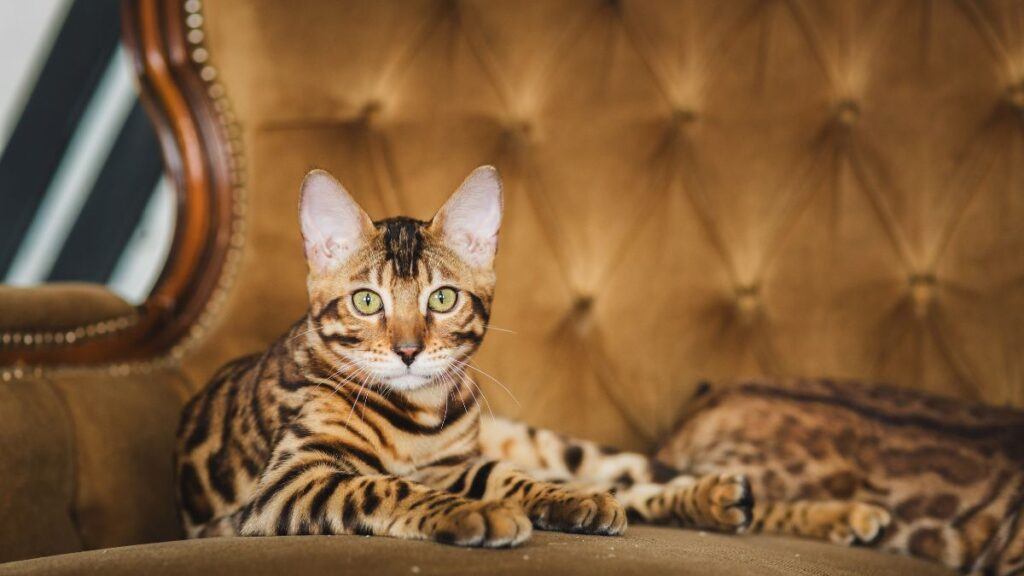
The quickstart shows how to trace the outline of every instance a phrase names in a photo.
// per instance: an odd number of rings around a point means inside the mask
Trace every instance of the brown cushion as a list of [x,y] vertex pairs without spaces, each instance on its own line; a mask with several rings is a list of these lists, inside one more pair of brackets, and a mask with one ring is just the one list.
[[87,329],[108,331],[126,327],[135,320],[135,308],[115,293],[97,284],[57,283],[28,287],[0,286],[0,332],[22,332],[31,333],[55,331],[73,331],[77,328]]
[[104,370],[88,370],[0,383],[0,562],[87,549],[175,539],[182,537],[173,491],[173,444],[179,413],[188,392],[183,378],[175,370],[117,377]]
[[75,471],[72,424],[67,417],[66,408],[58,391],[47,381],[33,380],[0,384],[0,561],[82,550],[82,545],[71,514],[74,497],[74,476]]
[[88,549],[173,539],[182,537],[173,488],[173,456],[175,436],[181,409],[190,391],[180,373],[169,370],[126,377],[115,377],[96,371],[53,378],[54,386],[64,395],[70,420],[74,426],[76,477],[76,494],[74,512],[84,548]]
[[145,574],[149,576],[193,574],[208,576],[243,574],[252,575],[307,574],[398,575],[559,574],[614,575],[698,574],[715,575],[780,575],[951,576],[946,569],[917,560],[860,549],[851,549],[803,540],[763,537],[734,537],[669,528],[631,527],[625,537],[617,538],[538,533],[526,546],[512,550],[467,550],[430,543],[353,536],[313,537],[236,538],[181,541],[63,555],[3,565],[5,575]]

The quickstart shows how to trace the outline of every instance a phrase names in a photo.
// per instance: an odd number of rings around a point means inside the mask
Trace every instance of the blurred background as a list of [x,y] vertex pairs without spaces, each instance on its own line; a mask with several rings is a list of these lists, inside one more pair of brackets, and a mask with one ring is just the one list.
[[488,410],[622,448],[652,450],[670,434],[705,380],[831,378],[845,385],[881,382],[974,404],[1024,407],[1024,2],[1017,0],[314,0],[0,0],[0,383],[0,451],[0,467],[33,473],[0,476],[0,494],[39,494],[0,500],[0,516],[19,528],[0,535],[0,560],[179,538],[169,458],[181,407],[226,361],[265,349],[307,310],[306,275],[296,211],[300,180],[311,167],[334,172],[371,216],[429,218],[473,168],[490,163],[502,172],[505,202],[491,330],[474,359]]
[[0,283],[23,287],[58,281],[81,281],[104,284],[130,303],[143,303],[161,270],[173,238],[176,203],[174,192],[163,174],[162,160],[154,128],[139,100],[129,59],[121,43],[120,2],[116,0],[35,0],[28,2],[0,1]]
[[[493,163],[503,174],[506,200],[492,330],[478,355],[484,389],[496,411],[625,446],[650,447],[669,430],[700,381],[750,377],[837,377],[877,381],[997,405],[1024,405],[1024,24],[1024,4],[1018,0],[918,1],[409,0],[405,1],[137,0],[0,2],[0,145],[0,307],[0,364],[93,363],[170,357],[195,387],[232,357],[263,349],[306,311],[305,272],[296,217],[298,182],[314,166],[335,172],[371,216],[429,217],[474,166]],[[61,291],[70,281],[90,288],[82,300]],[[121,20],[134,6],[139,21],[123,29]],[[136,43],[118,41],[124,30],[135,31]]]

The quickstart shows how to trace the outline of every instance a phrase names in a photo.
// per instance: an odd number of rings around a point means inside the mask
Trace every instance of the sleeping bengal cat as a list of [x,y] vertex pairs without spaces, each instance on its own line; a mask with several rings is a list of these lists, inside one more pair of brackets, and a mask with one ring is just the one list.
[[[645,455],[620,452],[508,421],[481,418],[474,381],[466,374],[467,361],[485,336],[495,285],[493,265],[502,210],[500,179],[491,166],[475,169],[429,223],[401,217],[373,222],[334,178],[322,170],[309,173],[301,185],[300,220],[308,266],[309,312],[263,354],[241,358],[225,366],[184,410],[177,449],[178,490],[188,535],[365,534],[429,540],[464,546],[505,547],[525,542],[533,528],[603,535],[623,534],[628,518],[730,532],[746,530],[757,517],[746,477],[734,474],[682,475]],[[889,522],[889,514],[878,506],[848,501],[776,506],[776,513],[790,508],[783,522],[755,523],[761,530],[817,536],[846,544],[875,541]]]
[[[748,476],[757,504],[753,528],[773,530],[775,524],[793,522],[792,515],[815,514],[789,502],[870,502],[892,511],[892,521],[874,545],[880,549],[938,561],[967,575],[1024,575],[1024,412],[947,399],[924,393],[875,384],[821,379],[817,380],[742,381],[718,385],[703,384],[687,406],[679,424],[657,452],[658,459],[697,475],[727,470]],[[795,530],[813,537],[820,528],[811,524]]]

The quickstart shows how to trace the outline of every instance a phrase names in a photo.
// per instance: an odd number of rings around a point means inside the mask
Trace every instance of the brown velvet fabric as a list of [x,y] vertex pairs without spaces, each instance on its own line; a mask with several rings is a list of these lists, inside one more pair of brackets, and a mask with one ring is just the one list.
[[[751,375],[830,375],[873,379],[996,403],[1024,404],[1024,250],[1024,172],[1018,167],[1024,88],[1016,55],[1024,41],[1007,2],[764,2],[760,0],[462,0],[221,0],[203,3],[210,58],[234,103],[247,152],[248,226],[242,265],[216,326],[183,365],[196,385],[237,354],[262,349],[305,310],[304,268],[296,216],[298,183],[315,165],[333,170],[375,218],[401,213],[426,219],[474,166],[497,164],[506,183],[506,215],[498,261],[500,278],[493,327],[477,363],[511,389],[518,402],[485,375],[480,378],[494,411],[628,448],[648,448],[667,431],[698,379]],[[92,372],[0,383],[0,560],[179,538],[172,493],[171,448],[176,418],[189,387],[175,371],[116,378]],[[624,540],[543,534],[521,551],[471,551],[389,539],[305,538],[179,542],[102,550],[4,565],[2,573],[217,573],[349,572],[469,574],[483,571],[618,574],[940,574],[942,570],[913,561],[804,541],[714,536],[679,530],[633,528]],[[0,328],[59,328],[130,313],[131,307],[99,288],[58,286],[22,291],[0,287]]]
[[624,575],[711,575],[902,576],[951,576],[951,572],[939,566],[903,557],[888,556],[861,549],[846,549],[815,542],[769,537],[737,537],[662,528],[636,527],[620,538],[538,533],[525,547],[512,550],[468,550],[422,542],[352,536],[209,539],[137,546],[54,557],[9,564],[0,569],[0,573],[13,575],[142,575],[153,576],[195,574],[210,576],[245,574],[254,576],[288,574],[414,575],[545,574]]
[[66,373],[51,378],[22,380],[0,383],[0,502],[0,562],[79,550],[174,539],[183,537],[175,506],[172,462],[174,433],[187,390],[182,376],[174,371],[118,378],[94,372]]
[[1024,404],[1024,294],[1019,280],[1024,272],[1024,198],[1019,164],[1022,93],[1008,47],[1022,42],[1007,2],[847,2],[507,0],[461,1],[223,0],[204,4],[210,55],[235,105],[247,147],[250,220],[244,261],[219,325],[185,367],[199,382],[235,354],[261,349],[304,311],[304,266],[296,218],[297,187],[305,171],[317,165],[334,171],[375,218],[400,213],[426,219],[476,164],[494,163],[506,182],[506,216],[498,259],[499,281],[492,325],[515,332],[491,331],[477,362],[511,389],[521,404],[486,377],[480,377],[495,411],[623,446],[643,448],[665,433],[698,380],[754,375],[841,376],[872,379],[996,403]]
[[24,330],[35,332],[73,328],[135,315],[134,307],[102,286],[82,283],[55,283],[29,287],[17,287],[0,285],[0,332],[8,330]]
[[41,379],[0,384],[0,502],[0,562],[82,550],[82,542],[71,513],[73,507],[75,472],[73,429],[64,400],[50,382]]

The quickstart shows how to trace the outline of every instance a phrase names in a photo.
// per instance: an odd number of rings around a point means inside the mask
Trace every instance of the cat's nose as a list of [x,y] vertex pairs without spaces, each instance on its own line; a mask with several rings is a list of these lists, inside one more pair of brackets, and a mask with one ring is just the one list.
[[399,345],[396,345],[393,349],[401,358],[404,363],[409,367],[414,362],[415,358],[423,349],[423,345],[419,343],[403,343]]

